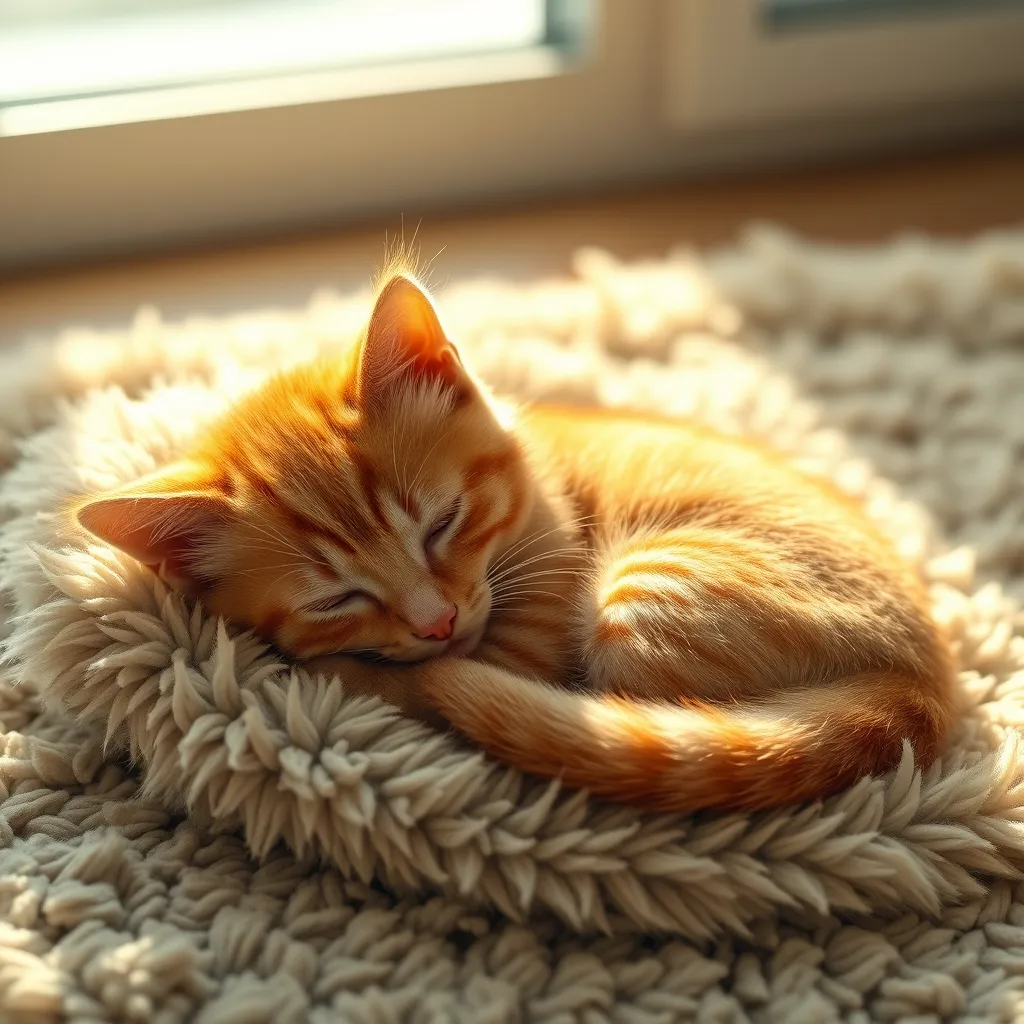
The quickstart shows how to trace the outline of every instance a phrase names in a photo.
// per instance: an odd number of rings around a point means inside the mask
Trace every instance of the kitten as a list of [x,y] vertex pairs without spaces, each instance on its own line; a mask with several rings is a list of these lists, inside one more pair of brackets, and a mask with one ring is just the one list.
[[180,462],[122,489],[88,499],[75,508],[80,525],[147,565],[218,614],[250,627],[317,670],[340,673],[350,692],[375,693],[413,716],[450,725],[500,759],[605,797],[658,809],[757,808],[821,797],[897,764],[906,738],[922,763],[937,755],[952,719],[951,655],[929,612],[927,590],[855,503],[825,482],[802,474],[773,451],[690,424],[655,417],[539,406],[509,414],[469,373],[443,330],[430,298],[411,275],[394,272],[379,291],[367,330],[345,356],[283,372],[246,397],[204,433]]

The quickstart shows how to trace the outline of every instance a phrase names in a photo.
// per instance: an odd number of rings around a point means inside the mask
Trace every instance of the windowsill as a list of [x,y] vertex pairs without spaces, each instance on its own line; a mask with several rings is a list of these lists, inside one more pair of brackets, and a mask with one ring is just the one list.
[[[427,216],[418,229],[417,244],[431,264],[431,280],[441,285],[484,276],[522,282],[571,273],[572,252],[581,246],[599,246],[626,260],[660,257],[682,242],[702,248],[730,244],[746,222],[768,220],[819,241],[846,244],[873,243],[907,231],[958,239],[1015,222],[1020,216],[1020,181],[1024,180],[1024,145],[1003,145],[876,161],[846,163],[834,167],[620,191],[556,202],[501,205],[469,213]],[[317,291],[363,289],[383,250],[385,235],[401,229],[397,216],[362,226],[279,237],[245,244],[25,273],[6,280],[0,290],[0,349],[81,323],[98,328],[126,327],[140,305],[156,305],[171,322],[194,316],[228,316],[255,308],[300,309]],[[410,234],[418,222],[406,216],[405,225]]]

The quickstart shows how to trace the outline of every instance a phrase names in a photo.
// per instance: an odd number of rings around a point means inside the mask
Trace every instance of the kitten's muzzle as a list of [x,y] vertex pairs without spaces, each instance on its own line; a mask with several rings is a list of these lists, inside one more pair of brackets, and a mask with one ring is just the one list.
[[413,632],[416,637],[423,640],[447,640],[453,635],[458,608],[453,604],[448,604],[436,618],[431,622],[413,625]]
[[464,634],[460,637],[452,639],[446,646],[444,653],[454,656],[465,656],[469,654],[477,647],[481,640],[484,632],[484,627],[480,626],[470,632]]

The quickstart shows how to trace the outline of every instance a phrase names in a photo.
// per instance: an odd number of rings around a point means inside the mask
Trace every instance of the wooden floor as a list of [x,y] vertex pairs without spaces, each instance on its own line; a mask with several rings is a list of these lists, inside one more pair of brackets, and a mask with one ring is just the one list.
[[[527,279],[568,273],[572,251],[582,245],[599,245],[624,258],[661,254],[681,242],[703,247],[727,243],[750,220],[769,220],[821,240],[872,241],[911,229],[955,238],[993,227],[1024,224],[1024,145],[801,173],[706,183],[668,185],[581,200],[423,219],[417,236],[424,258],[435,257],[431,278],[439,283],[482,274]],[[319,288],[346,289],[365,282],[383,251],[385,235],[399,229],[398,217],[390,223],[208,251],[32,273],[0,282],[0,345],[71,324],[115,325],[127,322],[139,305],[153,303],[172,319],[195,313],[217,313],[249,308],[301,306]],[[405,232],[412,234],[413,218],[405,217]]]

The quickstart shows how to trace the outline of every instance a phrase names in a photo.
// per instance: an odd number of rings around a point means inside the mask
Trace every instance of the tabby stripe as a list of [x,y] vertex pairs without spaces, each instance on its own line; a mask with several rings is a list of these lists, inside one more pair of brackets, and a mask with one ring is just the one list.
[[329,426],[332,436],[344,439],[346,435],[346,425],[344,421],[338,414],[339,404],[329,395],[314,389],[307,397],[312,403],[318,416]]
[[336,583],[338,578],[332,566],[323,562],[324,553],[322,549],[314,552],[311,561],[310,569],[318,576],[325,581],[331,583]]
[[312,519],[288,503],[283,495],[278,492],[271,483],[254,472],[249,472],[249,468],[243,464],[236,464],[235,468],[253,489],[259,492],[266,502],[278,512],[292,531],[300,535],[314,536],[335,544],[351,555],[356,553],[356,547],[345,537]]
[[[322,540],[335,544],[348,554],[356,554],[357,537],[346,537],[337,531],[312,519],[289,503],[283,495],[277,495],[276,507],[296,532],[318,537]],[[361,532],[369,533],[360,517],[354,517],[350,520],[346,519],[345,525],[354,535]]]
[[483,550],[494,538],[510,528],[515,522],[519,515],[522,496],[521,492],[517,492],[510,497],[509,511],[499,520],[489,527],[481,528],[463,538],[461,542],[470,552],[477,552]]
[[[670,609],[666,617],[666,602],[638,601],[629,601],[628,608],[621,604],[614,605],[599,616],[595,624],[593,635],[596,643],[631,644],[641,647],[659,634],[658,621],[674,624],[674,618]],[[735,655],[712,635],[703,637],[692,633],[686,639],[686,661],[698,674],[700,663],[740,679],[748,679],[751,672],[749,662]],[[681,662],[671,670],[674,678],[684,671]],[[700,679],[694,679],[695,684],[699,685]]]
[[513,458],[513,452],[508,449],[496,452],[489,452],[475,458],[463,472],[463,481],[465,489],[470,490],[483,482],[505,473],[511,465]]
[[215,471],[216,475],[212,479],[210,484],[211,488],[218,490],[229,498],[235,497],[237,490],[235,477],[231,470],[233,468],[230,464],[222,467],[217,467]]
[[751,556],[758,549],[746,538],[723,535],[722,531],[714,531],[702,528],[680,527],[654,537],[639,537],[623,551],[623,557],[642,555],[655,557],[670,552],[691,555],[704,561],[708,556],[734,558]]
[[351,453],[351,460],[355,467],[361,483],[368,508],[381,527],[390,531],[393,527],[386,515],[379,496],[380,486],[379,478],[373,466],[367,461],[361,458],[354,449]]
[[[630,578],[636,576],[655,576],[662,575],[669,576],[679,579],[690,579],[694,578],[694,572],[687,564],[676,556],[667,556],[660,559],[649,557],[621,560],[615,563],[615,575],[620,579]],[[692,565],[698,564],[696,559],[687,560]]]
[[[666,598],[680,605],[690,604],[685,595],[674,589],[669,591],[653,589],[651,585],[644,586],[621,579],[602,594],[601,601],[602,606],[606,608],[613,605],[633,602],[642,603],[653,601],[663,606],[666,602]],[[646,580],[651,577],[641,577]]]
[[617,617],[601,616],[597,621],[594,627],[594,639],[600,643],[623,642],[633,642],[636,638],[636,628],[628,619]]

